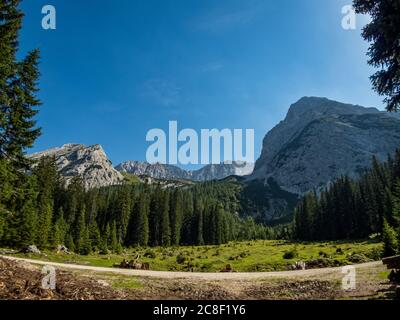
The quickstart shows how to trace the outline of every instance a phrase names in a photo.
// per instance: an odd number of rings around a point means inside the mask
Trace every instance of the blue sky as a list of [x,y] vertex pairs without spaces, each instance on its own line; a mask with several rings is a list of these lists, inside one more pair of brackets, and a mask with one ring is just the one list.
[[[33,48],[41,49],[41,64],[40,95],[43,105],[37,118],[44,131],[32,151],[38,151],[66,143],[101,144],[115,165],[124,160],[144,160],[149,143],[145,141],[146,132],[153,128],[167,129],[169,120],[177,120],[180,128],[219,128],[255,128],[256,156],[260,153],[262,140],[267,131],[284,118],[289,106],[303,96],[322,96],[345,102],[383,109],[380,97],[373,92],[368,77],[374,72],[367,64],[365,55],[368,45],[360,36],[361,28],[367,19],[358,16],[356,31],[341,28],[343,5],[351,4],[351,0],[107,0],[24,0],[22,6],[26,15],[21,36],[21,54]],[[45,31],[41,27],[41,9],[48,3],[57,8],[57,29]]]

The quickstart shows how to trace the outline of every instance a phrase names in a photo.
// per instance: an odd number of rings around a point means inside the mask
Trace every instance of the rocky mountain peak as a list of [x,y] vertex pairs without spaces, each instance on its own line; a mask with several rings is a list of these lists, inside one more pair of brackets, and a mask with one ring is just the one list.
[[56,162],[57,168],[59,172],[64,178],[67,184],[75,177],[81,177],[84,182],[85,188],[88,189],[120,184],[124,179],[120,172],[114,169],[111,163],[101,145],[98,144],[90,146],[86,146],[82,144],[69,143],[62,146],[36,153],[29,156],[32,159],[39,159],[43,157],[54,157]]
[[320,117],[330,115],[355,114],[379,113],[379,110],[375,108],[367,108],[357,105],[348,104],[339,102],[325,98],[317,97],[303,97],[295,103],[291,105],[287,114],[285,121],[294,121],[298,120],[306,115],[307,119]]
[[354,177],[364,169],[369,167],[373,155],[383,160],[389,153],[393,153],[400,143],[400,122],[397,118],[390,116],[385,112],[381,112],[375,108],[366,108],[356,105],[342,103],[324,98],[310,97],[303,97],[291,106],[285,119],[270,131],[264,139],[262,153],[256,163],[255,170],[249,179],[258,179],[265,180],[272,178],[285,190],[298,194],[302,194],[312,189],[324,186],[331,181],[341,175],[346,174]]

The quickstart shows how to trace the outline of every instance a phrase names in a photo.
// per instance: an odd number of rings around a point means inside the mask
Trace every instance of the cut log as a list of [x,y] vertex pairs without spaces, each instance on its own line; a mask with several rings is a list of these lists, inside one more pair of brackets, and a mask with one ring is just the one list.
[[400,256],[392,256],[394,257],[389,257],[382,259],[383,264],[387,266],[388,269],[400,269]]

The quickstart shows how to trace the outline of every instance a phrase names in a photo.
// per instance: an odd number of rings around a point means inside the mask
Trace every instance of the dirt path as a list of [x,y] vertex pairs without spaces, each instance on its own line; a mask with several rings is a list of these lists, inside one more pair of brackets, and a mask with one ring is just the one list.
[[[340,274],[343,271],[341,267],[317,269],[313,269],[296,271],[268,272],[257,272],[235,273],[202,273],[180,272],[149,271],[139,270],[132,270],[113,268],[89,266],[51,262],[38,260],[12,257],[0,255],[3,258],[15,261],[21,261],[38,265],[48,265],[64,269],[82,270],[106,273],[111,273],[123,275],[165,279],[186,279],[214,281],[223,280],[253,280],[258,279],[281,278],[312,277],[336,273]],[[355,269],[361,269],[375,267],[383,264],[381,261],[354,265]]]

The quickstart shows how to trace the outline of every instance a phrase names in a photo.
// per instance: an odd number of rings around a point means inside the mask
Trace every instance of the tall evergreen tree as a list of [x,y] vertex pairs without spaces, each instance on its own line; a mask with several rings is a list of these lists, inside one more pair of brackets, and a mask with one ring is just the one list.
[[183,221],[183,206],[182,208],[183,202],[182,195],[180,191],[181,190],[176,190],[173,195],[171,199],[171,215],[170,213],[171,221],[171,227],[172,225],[171,232],[171,244],[177,247],[180,243],[182,223]]
[[37,112],[35,108],[40,105],[40,101],[36,98],[37,88],[37,83],[39,76],[38,66],[39,52],[36,50],[29,52],[25,58],[21,61],[17,61],[18,41],[19,31],[21,27],[23,15],[19,8],[20,0],[3,0],[0,4],[0,159],[7,159],[13,168],[27,168],[29,161],[24,155],[25,149],[32,146],[35,140],[40,134],[40,128],[35,128],[36,123],[33,119]]
[[371,43],[368,52],[369,60],[369,64],[380,69],[371,78],[374,89],[381,95],[386,97],[385,101],[388,111],[397,111],[400,107],[400,46],[399,42],[400,26],[400,4],[398,0],[354,0],[353,5],[358,13],[367,14],[371,17],[371,22],[364,27],[363,34],[364,39]]
[[163,246],[169,246],[171,243],[171,230],[170,226],[169,207],[169,193],[168,191],[164,193],[163,206],[161,217],[160,227],[161,231],[161,235],[160,244]]
[[397,236],[394,229],[390,226],[386,220],[384,220],[382,235],[382,239],[384,244],[384,251],[383,253],[385,257],[393,256],[396,255],[398,247],[397,238]]

